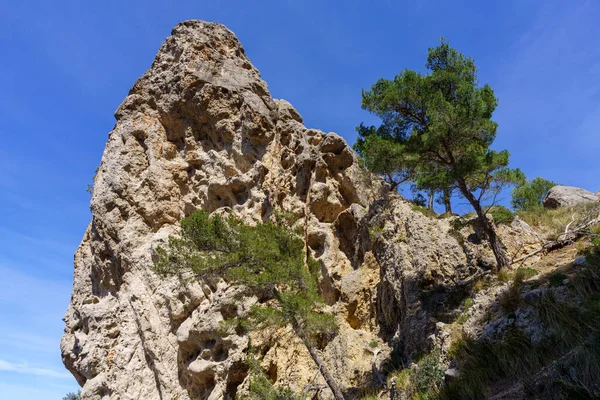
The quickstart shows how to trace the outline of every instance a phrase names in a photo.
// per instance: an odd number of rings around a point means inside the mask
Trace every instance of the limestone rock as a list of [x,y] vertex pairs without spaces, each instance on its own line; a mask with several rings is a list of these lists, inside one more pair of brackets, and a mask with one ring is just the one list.
[[[187,21],[177,25],[159,51],[150,69],[138,80],[116,112],[117,123],[108,140],[94,185],[91,207],[93,217],[75,257],[75,273],[72,300],[65,317],[65,333],[61,343],[63,361],[82,386],[85,399],[234,398],[237,389],[248,376],[244,360],[249,338],[236,335],[222,337],[217,333],[219,321],[244,312],[254,300],[234,301],[233,290],[224,281],[200,282],[190,277],[161,279],[149,270],[155,248],[178,231],[177,222],[197,209],[234,213],[250,223],[268,220],[276,208],[291,211],[306,228],[311,251],[324,266],[323,292],[339,315],[350,314],[346,305],[335,303],[342,296],[357,304],[351,318],[361,319],[361,326],[369,330],[368,305],[363,294],[374,290],[379,272],[358,277],[345,294],[341,277],[355,270],[336,237],[334,222],[350,206],[366,207],[374,196],[370,176],[359,168],[356,157],[340,136],[303,127],[301,115],[285,100],[274,100],[234,34],[221,25],[199,21]],[[373,340],[373,334],[366,331],[350,340],[346,338],[323,349],[325,359],[344,361],[345,354],[354,358]],[[307,354],[301,353],[306,368],[298,377],[282,373],[276,382],[300,389],[314,377],[316,371]],[[280,348],[296,349],[297,345],[285,342],[266,352],[265,360]],[[370,361],[357,366],[358,375],[371,370]],[[290,359],[278,359],[280,371],[289,368]],[[342,330],[355,330],[342,317]],[[351,384],[340,375],[343,384]]]
[[[221,280],[200,281],[192,276],[160,278],[150,270],[156,248],[178,232],[178,221],[201,207],[212,212],[233,213],[250,224],[270,220],[277,209],[295,214],[311,253],[322,265],[321,292],[341,326],[338,336],[320,349],[323,359],[345,390],[352,394],[367,378],[377,380],[392,346],[402,342],[404,358],[410,359],[429,347],[428,336],[435,331],[435,319],[422,294],[433,293],[431,302],[443,302],[434,289],[441,284],[450,287],[481,269],[484,244],[468,246],[458,239],[450,220],[434,220],[412,210],[410,203],[395,194],[386,193],[386,185],[360,167],[355,154],[340,136],[305,127],[299,114],[288,101],[272,99],[266,86],[233,33],[220,24],[189,20],[177,25],[159,51],[150,69],[137,81],[115,113],[117,122],[109,137],[94,184],[91,206],[92,220],[75,255],[74,285],[61,344],[63,362],[83,387],[83,399],[233,399],[248,383],[248,367],[244,362],[250,339],[238,333],[223,337],[218,322],[244,313],[258,300],[239,296],[236,288]],[[272,382],[299,390],[324,384],[308,353],[297,339],[274,339],[257,336],[252,345],[261,344],[261,362]],[[329,390],[321,390],[318,398],[330,398]]]
[[600,201],[600,197],[596,194],[591,193],[584,189],[570,186],[563,186],[559,185],[551,188],[544,199],[543,203],[545,208],[556,208],[566,206],[572,206]]

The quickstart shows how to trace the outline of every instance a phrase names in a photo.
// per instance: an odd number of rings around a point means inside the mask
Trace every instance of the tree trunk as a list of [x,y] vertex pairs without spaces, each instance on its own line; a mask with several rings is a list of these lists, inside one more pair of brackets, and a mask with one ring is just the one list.
[[321,374],[324,379],[331,390],[336,400],[345,400],[341,390],[337,383],[329,372],[324,363],[318,354],[316,349],[311,343],[309,339],[299,325],[294,326],[294,330],[299,337],[301,338],[313,360],[318,367]]
[[468,189],[466,183],[463,181],[459,181],[459,189],[464,197],[467,199],[474,209],[483,228],[487,236],[498,264],[497,269],[499,271],[510,264],[510,261],[506,253],[505,247],[497,235],[494,225],[487,217],[480,203]]
[[448,214],[452,214],[451,199],[451,193],[450,189],[446,188],[444,189],[443,190],[443,202],[445,206],[445,213]]
[[434,196],[435,192],[434,190],[430,190],[429,193],[428,209],[433,210],[434,204]]

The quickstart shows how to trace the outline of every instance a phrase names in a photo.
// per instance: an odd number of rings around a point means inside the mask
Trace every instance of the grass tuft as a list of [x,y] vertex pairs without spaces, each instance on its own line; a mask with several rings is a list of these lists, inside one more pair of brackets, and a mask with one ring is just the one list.
[[[600,388],[597,382],[600,375],[600,247],[587,251],[585,265],[578,270],[572,280],[569,290],[580,298],[577,304],[557,299],[550,290],[531,306],[541,326],[549,334],[542,342],[532,343],[528,336],[515,326],[511,327],[500,340],[494,342],[478,340],[466,335],[452,343],[448,356],[455,359],[461,367],[461,376],[442,389],[440,399],[471,399],[486,398],[490,396],[489,389],[494,383],[506,378],[521,382],[531,390],[540,391],[532,394],[535,398],[546,398],[550,392],[558,398],[600,398]],[[520,302],[520,284],[528,273],[515,271],[512,284],[499,300],[506,311],[513,310]],[[557,369],[544,385],[537,387],[527,385],[527,378],[547,365]],[[554,280],[562,283],[564,277],[560,276]]]

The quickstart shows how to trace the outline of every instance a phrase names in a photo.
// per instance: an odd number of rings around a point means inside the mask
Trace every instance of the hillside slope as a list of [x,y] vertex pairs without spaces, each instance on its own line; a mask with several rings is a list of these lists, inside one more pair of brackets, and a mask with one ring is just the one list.
[[[117,122],[109,137],[95,181],[91,204],[92,220],[75,255],[74,287],[61,346],[64,363],[83,387],[82,399],[233,399],[248,382],[248,367],[244,361],[249,347],[249,337],[235,334],[223,338],[219,333],[219,322],[243,311],[253,300],[235,300],[236,289],[223,280],[201,281],[191,276],[162,278],[150,271],[156,247],[178,232],[178,222],[197,209],[235,214],[250,224],[271,219],[279,210],[294,214],[312,254],[322,264],[321,290],[340,326],[339,335],[320,349],[323,358],[350,398],[359,398],[383,383],[391,371],[438,347],[445,330],[438,322],[458,309],[477,279],[494,270],[495,261],[487,243],[481,239],[472,223],[457,229],[454,219],[430,219],[396,194],[388,193],[384,184],[360,167],[357,157],[340,136],[304,127],[300,114],[285,100],[274,100],[234,34],[221,25],[199,21],[187,21],[177,25],[156,56],[151,68],[137,81],[115,114]],[[303,345],[283,334],[283,339],[258,338],[252,345],[261,348],[261,365],[273,383],[325,399],[331,397]],[[522,255],[539,244],[539,238],[528,225],[518,221],[502,229],[501,234],[513,256]]]

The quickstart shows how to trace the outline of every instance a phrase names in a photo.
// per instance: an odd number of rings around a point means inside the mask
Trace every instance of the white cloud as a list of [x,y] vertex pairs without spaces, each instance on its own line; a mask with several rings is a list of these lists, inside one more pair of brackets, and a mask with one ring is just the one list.
[[10,371],[23,374],[65,379],[70,379],[72,378],[71,374],[65,371],[57,371],[52,369],[44,368],[32,367],[26,364],[19,364],[11,363],[0,359],[0,371]]

